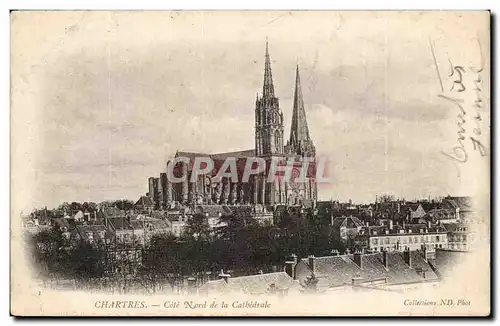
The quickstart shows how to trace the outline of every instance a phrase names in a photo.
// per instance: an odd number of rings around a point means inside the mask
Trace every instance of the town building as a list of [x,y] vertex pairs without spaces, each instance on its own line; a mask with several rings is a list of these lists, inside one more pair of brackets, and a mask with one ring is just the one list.
[[443,224],[452,223],[456,223],[458,222],[460,218],[458,209],[442,208],[437,208],[431,210],[427,212],[423,218],[425,220],[429,221],[433,224],[437,224],[438,223]]
[[104,243],[105,241],[107,228],[103,225],[76,225],[71,234],[70,239],[72,242],[76,242],[83,241],[91,244],[100,242]]
[[448,209],[455,211],[457,218],[464,222],[472,222],[475,218],[475,210],[473,209],[473,205],[472,198],[467,196],[446,196],[442,202],[443,208]]
[[408,203],[407,205],[409,217],[410,221],[413,221],[415,219],[419,220],[418,219],[422,218],[425,214],[426,213],[423,207],[420,203]]
[[187,215],[183,214],[167,214],[165,221],[167,224],[172,234],[177,237],[181,237],[184,233],[188,219],[189,218]]
[[465,223],[448,223],[443,225],[447,231],[448,249],[452,250],[463,251],[471,251],[475,238],[475,233],[472,229],[471,226]]
[[349,239],[353,239],[358,236],[359,232],[366,225],[356,217],[352,216],[344,216],[342,217],[338,217],[334,218],[331,222],[332,230],[332,235],[335,240],[346,241]]
[[155,208],[155,205],[152,199],[148,196],[141,196],[134,205],[134,208],[136,211],[145,213],[150,212]]
[[360,249],[375,251],[380,251],[385,250],[390,251],[419,250],[423,246],[433,248],[438,248],[443,249],[448,248],[447,231],[442,225],[433,225],[429,224],[408,224],[403,227],[399,225],[392,227],[365,227],[360,230],[359,234],[356,238],[356,242],[360,247]]

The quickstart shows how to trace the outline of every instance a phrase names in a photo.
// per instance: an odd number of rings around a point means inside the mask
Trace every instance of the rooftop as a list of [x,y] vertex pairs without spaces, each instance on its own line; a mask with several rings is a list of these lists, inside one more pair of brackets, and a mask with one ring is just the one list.
[[[434,272],[431,267],[425,260],[422,252],[410,251],[411,259],[411,266],[405,262],[404,253],[400,252],[387,252],[387,260],[388,268],[384,268],[383,257],[384,253],[362,254],[361,258],[362,264],[362,268],[355,263],[353,254],[348,255],[317,257],[314,258],[314,273],[318,280],[318,287],[323,288],[335,287],[343,285],[347,283],[351,283],[353,278],[358,278],[363,281],[386,279],[388,284],[399,284],[416,282],[437,280],[438,276]],[[301,260],[311,269],[309,262],[309,257]],[[425,277],[423,273],[419,271],[425,271]]]
[[227,282],[223,279],[213,281],[209,281],[200,287],[199,291],[205,293],[211,292],[216,293],[242,292],[246,294],[259,295],[269,293],[269,291],[273,286],[280,290],[300,290],[300,285],[292,279],[289,275],[284,272],[277,272],[275,273],[259,274],[255,275],[238,277],[233,278],[229,277]]

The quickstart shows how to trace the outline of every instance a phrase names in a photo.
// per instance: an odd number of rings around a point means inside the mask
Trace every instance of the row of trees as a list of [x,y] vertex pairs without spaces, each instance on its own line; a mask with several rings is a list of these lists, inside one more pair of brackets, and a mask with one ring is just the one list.
[[284,263],[293,253],[299,257],[306,257],[311,254],[322,256],[330,254],[333,249],[344,251],[345,247],[342,243],[335,241],[331,233],[329,216],[316,215],[285,212],[278,224],[261,224],[252,219],[246,219],[236,215],[222,216],[221,221],[221,226],[212,231],[203,215],[196,215],[188,221],[184,235],[179,240],[172,236],[158,236],[153,238],[146,249],[150,255],[150,259],[145,259],[144,264],[151,273],[161,273],[170,274],[180,273],[184,275],[200,275],[207,272],[216,273],[222,269],[231,270],[236,274],[252,274],[260,271],[269,272],[273,270],[273,265],[278,270],[282,270]]
[[70,202],[72,203],[65,202],[59,205],[57,208],[49,210],[48,208],[34,209],[31,213],[31,217],[38,218],[41,223],[50,221],[50,219],[55,218],[62,217],[62,214],[66,213],[71,214],[79,211],[93,213],[97,211],[101,208],[110,207],[115,207],[121,210],[132,210],[134,207],[134,202],[129,200],[121,199],[120,200],[104,201],[99,203],[91,202]]

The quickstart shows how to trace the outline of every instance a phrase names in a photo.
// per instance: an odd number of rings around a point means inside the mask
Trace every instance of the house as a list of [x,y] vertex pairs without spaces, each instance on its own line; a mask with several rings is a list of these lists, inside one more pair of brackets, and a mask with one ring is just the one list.
[[129,217],[123,216],[124,217],[105,218],[106,224],[108,231],[108,238],[113,242],[120,245],[125,246],[139,246],[144,245],[145,241],[144,234],[144,229],[141,221],[133,220]]
[[225,216],[229,216],[232,214],[232,210],[226,205],[210,205],[196,205],[194,210],[195,214],[199,214],[205,216],[207,220],[209,226],[212,230],[222,225],[221,221],[221,217]]
[[231,277],[231,275],[221,271],[220,278],[219,280],[208,281],[199,288],[198,293],[202,295],[214,295],[235,294],[258,295],[264,295],[275,294],[283,296],[293,294],[300,293],[301,286],[296,282],[285,272],[279,272],[237,277]]
[[464,223],[458,222],[460,223],[449,223],[442,225],[447,229],[448,246],[447,248],[451,250],[464,251],[471,251],[472,244],[475,239],[475,234],[472,230],[470,226]]
[[59,218],[53,218],[51,221],[51,225],[52,227],[60,229],[64,237],[68,239],[70,238],[71,233],[76,225],[73,223],[71,223],[69,219],[66,219],[61,217]]
[[459,219],[463,221],[472,221],[475,217],[475,212],[473,206],[472,198],[468,196],[461,196],[463,197],[458,196],[452,197],[453,196],[448,196],[443,199],[443,208],[449,209],[454,211],[457,216],[457,220]]
[[364,227],[364,224],[357,217],[351,216],[343,216],[334,218],[331,222],[333,233],[333,237],[337,240],[347,241],[349,239],[354,239],[358,234],[360,229]]
[[423,217],[425,214],[426,213],[423,207],[420,203],[409,203],[407,205],[406,204],[409,215],[409,219],[412,220],[417,219],[417,220]]
[[71,241],[84,241],[90,243],[95,243],[101,241],[105,241],[106,234],[107,228],[103,225],[76,225],[71,234]]
[[448,246],[446,229],[441,225],[432,226],[430,224],[408,224],[391,227],[366,227],[359,230],[356,240],[362,250],[379,251],[385,250],[390,251],[416,250],[421,249],[423,245],[434,248],[447,248]]
[[147,243],[153,236],[157,235],[166,234],[170,232],[171,232],[171,230],[168,224],[165,220],[152,218],[146,218],[142,220],[142,225],[144,229],[144,242]]
[[170,231],[177,237],[179,237],[184,233],[186,225],[188,218],[189,217],[183,214],[167,214],[167,216],[164,221],[165,221]]
[[82,222],[84,219],[84,213],[80,210],[78,210],[73,216],[73,218],[76,220],[74,221]]
[[366,286],[377,288],[383,288],[400,286],[417,283],[437,282],[439,279],[427,260],[424,252],[406,250],[402,252],[390,252],[386,251],[375,253],[367,253],[357,252],[353,254],[349,254],[320,257],[311,256],[300,260],[294,258],[287,262],[286,270],[293,279],[297,281],[305,287],[309,279],[317,279],[316,288],[318,292],[332,291],[343,288],[347,285]]
[[426,220],[431,221],[433,224],[438,223],[444,224],[449,223],[455,223],[459,221],[459,216],[458,209],[442,208],[440,209],[433,209],[427,212],[423,218]]
[[34,235],[39,233],[43,231],[47,231],[51,229],[51,225],[41,225],[38,223],[38,219],[35,218],[34,220],[28,219],[24,219],[22,222],[22,226],[23,230],[26,234],[30,234]]
[[152,211],[155,207],[155,204],[151,198],[152,197],[146,196],[141,196],[134,205],[134,209],[137,211],[142,212],[148,212]]

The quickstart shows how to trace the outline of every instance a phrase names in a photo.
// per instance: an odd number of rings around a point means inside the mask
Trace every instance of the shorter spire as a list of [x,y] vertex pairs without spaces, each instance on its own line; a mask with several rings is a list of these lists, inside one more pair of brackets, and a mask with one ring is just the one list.
[[[310,139],[303,100],[300,81],[299,65],[297,63],[296,70],[296,75],[295,90],[293,106],[292,121],[290,133],[290,138],[289,142],[293,147],[298,146],[306,146],[312,149],[314,148]],[[300,150],[298,147],[296,150]]]

